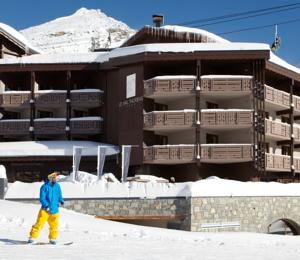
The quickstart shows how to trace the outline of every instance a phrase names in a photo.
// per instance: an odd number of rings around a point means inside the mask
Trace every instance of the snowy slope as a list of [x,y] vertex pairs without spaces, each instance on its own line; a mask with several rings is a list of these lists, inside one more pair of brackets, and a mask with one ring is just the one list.
[[[59,242],[75,241],[73,245],[69,246],[57,245],[13,245],[19,241],[26,241],[31,227],[34,222],[39,209],[39,205],[24,204],[0,200],[0,259],[31,259],[81,259],[120,259],[124,260],[151,259],[181,259],[236,260],[287,260],[295,260],[300,258],[299,236],[285,236],[249,233],[199,233],[138,226],[103,220],[98,220],[91,216],[85,215],[62,209],[61,213]],[[37,242],[47,242],[48,229],[46,224]]]
[[[49,22],[22,30],[21,33],[34,45],[47,53],[72,53],[76,52],[83,53],[88,52],[92,47],[94,41],[94,46],[102,48],[107,47],[113,47],[120,44],[136,31],[130,28],[126,24],[109,17],[99,10],[81,8],[73,14],[69,16],[58,18]],[[109,36],[111,39],[111,44],[109,41]]]

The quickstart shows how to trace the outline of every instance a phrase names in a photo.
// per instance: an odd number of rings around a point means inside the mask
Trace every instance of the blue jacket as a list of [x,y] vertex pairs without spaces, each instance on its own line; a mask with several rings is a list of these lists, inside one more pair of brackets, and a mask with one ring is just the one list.
[[61,189],[59,184],[58,183],[54,183],[48,180],[47,179],[40,189],[40,201],[42,205],[42,209],[46,210],[50,210],[50,214],[54,214],[58,213],[58,211],[59,203],[64,204],[64,198],[63,200]]

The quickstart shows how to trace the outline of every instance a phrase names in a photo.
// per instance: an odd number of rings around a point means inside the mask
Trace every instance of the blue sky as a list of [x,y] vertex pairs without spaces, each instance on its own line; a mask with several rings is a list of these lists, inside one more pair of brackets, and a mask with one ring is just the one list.
[[[126,23],[131,27],[137,29],[146,24],[151,24],[151,16],[155,13],[161,13],[165,15],[165,24],[175,24],[192,20],[202,19],[217,16],[275,6],[295,3],[297,0],[254,0],[250,1],[234,0],[211,0],[207,1],[197,0],[186,0],[182,1],[178,0],[23,0],[10,0],[1,2],[0,17],[0,22],[6,23],[17,29],[21,29],[40,24],[59,17],[69,15],[73,13],[81,7],[100,9],[108,15],[113,17]],[[263,25],[266,25],[300,18],[300,9],[295,9],[279,13],[237,21],[202,27],[201,28],[215,33],[219,33]],[[282,44],[277,54],[291,63],[300,67],[300,52],[299,48],[300,36],[300,21],[284,25],[279,25],[279,34],[282,40]],[[274,27],[259,30],[223,35],[227,39],[234,41],[258,42],[271,43],[274,38]]]

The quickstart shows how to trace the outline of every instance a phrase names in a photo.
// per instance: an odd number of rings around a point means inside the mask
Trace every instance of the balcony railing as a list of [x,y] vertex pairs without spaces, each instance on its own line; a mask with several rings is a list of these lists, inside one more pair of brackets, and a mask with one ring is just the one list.
[[72,118],[70,122],[70,128],[71,134],[78,134],[80,135],[85,134],[83,135],[92,134],[101,134],[102,132],[102,125],[103,119],[100,117],[82,117],[80,118]]
[[201,147],[201,160],[202,162],[219,163],[229,163],[242,162],[253,161],[252,147],[254,147],[250,144],[202,144]]
[[271,120],[267,119],[265,121],[265,132],[266,136],[271,138],[278,139],[290,139],[290,126],[289,124]]
[[97,89],[80,89],[78,90],[72,90],[71,93],[71,99],[72,105],[83,105],[92,107],[93,106],[99,106],[103,104],[103,93],[101,90]]
[[41,107],[55,107],[64,106],[66,102],[66,96],[67,94],[65,90],[40,90],[35,92],[35,102],[36,106]]
[[[89,107],[97,107],[103,104],[103,94],[101,90],[97,89],[81,89],[77,90],[71,90],[71,99],[72,105],[78,106]],[[39,90],[34,93],[35,105],[39,107],[60,107],[66,105],[67,91],[65,90]],[[29,105],[31,97],[31,91],[7,91],[0,94],[0,107],[17,107]]]
[[[195,162],[197,157],[197,145],[153,145],[155,146],[144,147],[144,163],[167,164],[173,164],[188,163]],[[200,150],[201,148],[201,156],[200,160],[205,163],[232,163],[252,161],[252,144],[202,144]]]
[[253,120],[253,114],[252,110],[241,110],[229,109],[225,110],[219,109],[203,109],[205,110],[201,110],[201,126],[205,127],[206,128],[241,128],[248,127],[252,126]]
[[30,98],[31,94],[30,91],[5,91],[7,92],[0,93],[0,106],[3,107],[12,107],[29,106]]
[[172,128],[170,129],[178,128],[182,129],[183,128],[189,128],[195,126],[196,122],[196,110],[179,110],[177,111],[155,111],[147,113],[144,114],[144,129],[163,129]]
[[35,119],[34,122],[34,133],[38,135],[64,135],[66,132],[66,119],[64,118],[42,118],[40,119]]
[[182,76],[158,76],[144,81],[144,95],[147,96],[156,96],[165,95],[176,94],[193,93],[195,89],[196,85],[196,76],[184,75]]
[[213,92],[246,92],[250,93],[253,87],[253,77],[251,76],[237,75],[208,75],[206,76],[201,76],[201,91],[206,93]]
[[291,169],[291,161],[290,156],[284,155],[274,154],[266,153],[266,170],[269,171],[290,171]]
[[9,136],[7,135],[14,136],[25,135],[29,135],[30,120],[28,119],[17,119],[13,120],[0,120],[0,135]]
[[169,164],[173,164],[188,163],[194,162],[196,159],[196,145],[155,145],[153,146],[146,147],[143,149],[144,157],[144,163]]
[[[290,107],[290,94],[287,92],[276,89],[267,85],[265,85],[265,100],[267,103],[268,104],[273,105],[275,108],[277,105],[278,109],[286,109]],[[293,95],[293,98],[294,110],[299,112],[300,110],[300,97],[298,96]]]

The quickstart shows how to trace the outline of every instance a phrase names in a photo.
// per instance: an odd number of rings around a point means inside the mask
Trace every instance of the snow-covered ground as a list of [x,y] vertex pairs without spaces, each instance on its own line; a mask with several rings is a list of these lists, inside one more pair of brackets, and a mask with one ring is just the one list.
[[59,18],[37,26],[31,27],[21,31],[22,34],[33,44],[42,50],[46,53],[85,53],[91,51],[93,44],[95,48],[102,48],[115,47],[119,45],[135,32],[135,31],[122,22],[118,21],[113,18],[108,16],[99,10],[81,8],[73,14],[69,16]]
[[[242,260],[246,259],[265,260],[275,260],[285,259],[294,260],[299,259],[300,252],[299,243],[299,237],[248,233],[200,233],[180,231],[138,226],[103,220],[96,219],[92,216],[76,213],[65,209],[61,209],[59,244],[55,246],[49,245],[13,245],[19,241],[26,241],[31,227],[34,222],[39,209],[38,205],[16,203],[2,200],[0,204],[0,259],[31,259],[90,259],[128,259],[132,260],[139,259],[200,259],[215,260],[219,259]],[[47,242],[48,229],[46,225],[37,241]],[[63,242],[75,241],[73,245],[67,246],[62,245]]]
[[[154,176],[148,176],[144,175],[140,176],[140,180],[132,181],[121,183],[115,178],[113,174],[106,174],[100,179],[95,175],[84,172],[79,172],[77,181],[73,181],[72,176],[59,176],[58,182],[60,183],[65,198],[145,198],[168,197],[216,197],[253,196],[300,196],[300,183],[293,183],[285,184],[274,182],[244,182],[222,179],[214,176],[194,182],[173,183],[169,183],[162,179]],[[24,199],[39,198],[39,192],[42,182],[28,183],[24,183],[18,181],[10,184],[6,196],[7,199],[15,199],[22,198]]]

